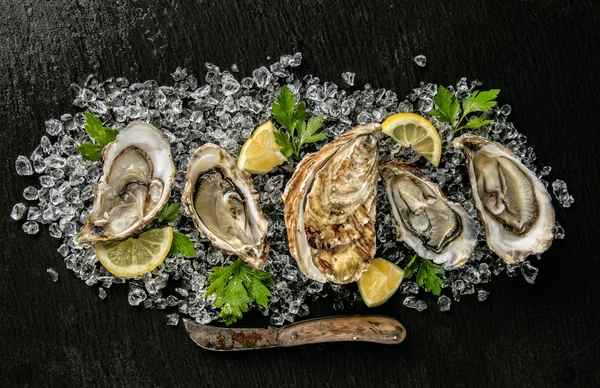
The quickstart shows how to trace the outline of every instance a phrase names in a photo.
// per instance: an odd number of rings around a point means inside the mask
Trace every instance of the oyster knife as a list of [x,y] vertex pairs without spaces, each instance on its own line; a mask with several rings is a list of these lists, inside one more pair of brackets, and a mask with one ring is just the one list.
[[202,348],[217,351],[244,350],[277,347],[285,347],[330,342],[353,341],[373,342],[383,344],[399,344],[406,338],[406,331],[403,325],[397,320],[390,317],[374,315],[355,315],[312,319],[288,325],[281,328],[270,327],[266,328],[226,328],[203,325],[188,319],[184,319],[185,328],[194,342]]

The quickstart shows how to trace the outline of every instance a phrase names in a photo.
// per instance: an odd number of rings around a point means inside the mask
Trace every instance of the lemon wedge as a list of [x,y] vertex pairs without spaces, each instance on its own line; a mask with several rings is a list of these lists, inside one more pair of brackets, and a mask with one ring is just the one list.
[[173,237],[173,230],[171,227],[150,230],[141,234],[136,238],[131,238],[121,241],[115,241],[98,243],[94,245],[98,258],[101,263],[108,271],[117,276],[125,278],[131,278],[151,271],[164,261],[169,252]]
[[436,167],[439,165],[442,149],[442,144],[441,139],[437,130],[429,120],[417,114],[411,113],[398,113],[387,118],[382,124],[382,132],[391,137],[403,147],[411,147]]
[[376,307],[386,302],[398,289],[403,279],[404,272],[401,268],[387,260],[380,258],[375,258],[358,281],[359,290],[363,300],[368,307]]
[[278,131],[270,120],[257,127],[251,136],[245,142],[240,152],[238,159],[238,167],[243,170],[253,174],[266,174],[287,160],[280,150],[280,146],[276,143],[274,133]]

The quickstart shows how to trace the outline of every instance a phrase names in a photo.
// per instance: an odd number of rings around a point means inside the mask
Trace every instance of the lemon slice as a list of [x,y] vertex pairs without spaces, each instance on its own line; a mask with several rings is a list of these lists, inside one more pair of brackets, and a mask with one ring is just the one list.
[[378,306],[386,302],[398,289],[403,279],[404,272],[401,268],[387,260],[381,258],[377,258],[372,261],[367,269],[358,281],[359,290],[363,300],[368,307],[373,307]]
[[256,128],[252,135],[245,142],[240,152],[238,159],[238,167],[243,170],[255,174],[264,174],[269,172],[286,161],[288,160],[280,151],[280,147],[276,142],[273,133],[278,131],[270,120]]
[[164,261],[169,252],[173,237],[173,231],[171,227],[157,229],[153,229],[143,233],[136,238],[130,238],[126,240],[98,243],[94,245],[99,260],[108,271],[117,276],[127,278],[131,278],[151,271]]
[[411,113],[398,113],[387,118],[382,124],[382,132],[391,137],[402,146],[407,147],[411,147],[436,167],[439,165],[442,149],[441,139],[438,132],[429,120],[417,114]]

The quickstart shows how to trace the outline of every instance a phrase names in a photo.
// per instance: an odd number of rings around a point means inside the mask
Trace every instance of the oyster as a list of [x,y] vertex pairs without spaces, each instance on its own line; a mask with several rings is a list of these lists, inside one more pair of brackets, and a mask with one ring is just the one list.
[[381,131],[380,124],[369,124],[356,127],[325,146],[319,152],[306,156],[297,167],[292,177],[287,184],[283,195],[285,210],[284,214],[290,251],[302,272],[309,278],[322,282],[350,283],[357,280],[373,258],[376,244],[375,223],[377,168],[379,153],[378,141]]
[[154,219],[169,199],[175,172],[170,145],[158,129],[148,123],[133,122],[117,135],[116,139],[105,147],[102,154],[104,162],[103,175],[94,190],[94,205],[85,224],[77,237],[77,241],[81,244],[124,239],[136,234]]
[[386,192],[390,205],[398,239],[402,240],[413,249],[422,257],[442,265],[447,269],[458,268],[467,261],[477,241],[477,231],[475,222],[460,205],[447,199],[440,191],[437,185],[427,180],[419,170],[400,161],[391,161],[380,165],[380,174],[383,180]]
[[212,242],[213,246],[229,254],[240,256],[250,265],[256,268],[262,268],[268,256],[269,246],[266,240],[267,224],[259,205],[258,195],[253,186],[250,174],[241,170],[237,167],[236,160],[220,147],[213,144],[205,144],[194,152],[188,165],[187,174],[187,181],[185,185],[182,201],[187,214],[192,218],[198,230]]
[[507,263],[521,262],[529,255],[543,252],[549,248],[553,239],[554,220],[555,216],[550,197],[545,187],[535,174],[522,164],[518,158],[501,145],[478,136],[464,135],[454,140],[453,146],[464,151],[467,161],[474,202],[486,229],[488,247]]

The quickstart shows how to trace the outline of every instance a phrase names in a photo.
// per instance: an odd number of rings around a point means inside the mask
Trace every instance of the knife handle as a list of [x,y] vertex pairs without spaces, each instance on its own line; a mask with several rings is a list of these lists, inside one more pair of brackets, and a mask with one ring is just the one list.
[[398,344],[406,338],[406,331],[403,325],[395,319],[388,317],[373,315],[362,315],[360,316],[346,316],[312,319],[290,325],[278,330],[278,345],[284,347],[318,343],[348,341],[356,341],[371,342],[383,344]]

